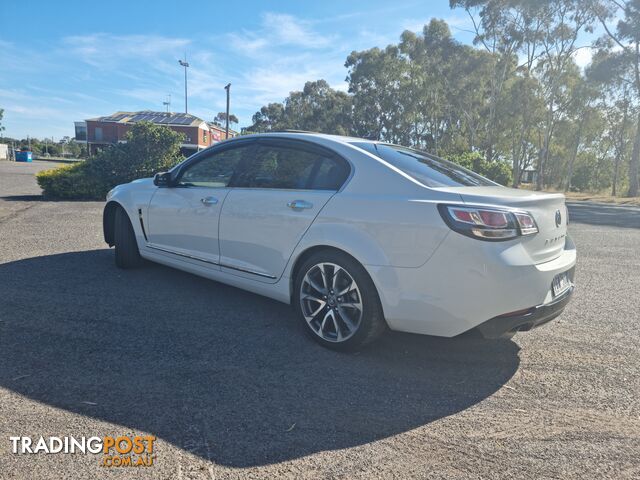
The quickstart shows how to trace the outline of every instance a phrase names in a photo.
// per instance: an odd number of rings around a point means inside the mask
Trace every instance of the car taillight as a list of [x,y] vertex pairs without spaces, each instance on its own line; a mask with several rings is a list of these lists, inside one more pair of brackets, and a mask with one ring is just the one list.
[[470,237],[488,241],[505,241],[521,236],[531,235],[537,233],[538,229],[535,221],[531,214],[527,212],[490,207],[490,208],[470,206],[447,205],[439,204],[438,209],[444,221],[455,231]]

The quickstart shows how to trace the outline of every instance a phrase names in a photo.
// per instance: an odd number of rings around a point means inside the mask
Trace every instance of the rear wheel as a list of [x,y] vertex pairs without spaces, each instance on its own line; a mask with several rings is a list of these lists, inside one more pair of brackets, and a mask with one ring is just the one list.
[[121,208],[117,208],[115,214],[114,227],[115,262],[117,267],[125,269],[139,267],[143,261],[140,255],[132,225],[126,212]]
[[365,269],[353,258],[341,252],[328,250],[313,254],[301,267],[296,276],[294,302],[306,330],[315,341],[328,348],[345,351],[354,350],[375,340],[385,331],[386,326],[377,292],[373,283]]

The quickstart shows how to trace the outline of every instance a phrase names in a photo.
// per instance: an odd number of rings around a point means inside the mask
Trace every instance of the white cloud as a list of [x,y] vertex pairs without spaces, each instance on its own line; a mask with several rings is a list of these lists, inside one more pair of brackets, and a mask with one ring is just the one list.
[[336,37],[321,35],[312,28],[313,22],[298,18],[292,15],[268,12],[263,15],[260,29],[256,31],[249,31],[245,30],[241,32],[228,34],[228,39],[235,50],[246,55],[258,55],[264,51],[283,46],[296,47],[307,49],[316,49],[328,47]]
[[171,55],[177,58],[182,56],[191,43],[188,39],[168,37],[153,35],[113,35],[102,33],[78,36],[68,36],[62,39],[68,54],[76,56],[91,66],[106,69],[111,69],[124,60],[147,60],[162,56]]
[[311,29],[310,22],[299,19],[291,15],[286,14],[266,13],[263,20],[263,25],[266,30],[271,32],[276,40],[285,45],[295,45],[307,48],[321,48],[327,46],[330,39],[315,32]]

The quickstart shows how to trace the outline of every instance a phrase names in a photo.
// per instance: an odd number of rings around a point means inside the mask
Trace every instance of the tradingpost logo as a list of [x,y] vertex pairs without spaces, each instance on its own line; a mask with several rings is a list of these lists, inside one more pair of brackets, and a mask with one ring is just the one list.
[[53,436],[34,439],[27,436],[15,436],[9,437],[12,447],[12,453],[17,454],[102,454],[100,461],[101,467],[152,467],[155,459],[154,448],[155,436],[148,435],[140,436],[123,435],[115,437],[111,436],[74,437],[70,436],[61,437]]

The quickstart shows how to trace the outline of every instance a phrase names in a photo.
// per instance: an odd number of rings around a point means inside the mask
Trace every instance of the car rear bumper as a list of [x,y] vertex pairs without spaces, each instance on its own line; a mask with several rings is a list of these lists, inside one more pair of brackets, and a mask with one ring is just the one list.
[[377,288],[388,325],[393,330],[439,336],[453,337],[489,322],[485,328],[489,335],[492,329],[502,334],[519,327],[523,330],[542,324],[560,314],[571,294],[561,295],[561,302],[553,295],[552,282],[555,276],[568,271],[573,284],[573,272],[576,261],[576,248],[568,236],[564,248],[558,257],[543,263],[535,263],[519,242],[481,242],[452,232],[433,255],[423,266],[415,268],[398,268],[366,265]]
[[[556,298],[550,303],[538,305],[527,310],[510,315],[501,315],[493,318],[479,325],[476,329],[483,337],[490,339],[498,338],[521,331],[527,331],[549,322],[559,316],[569,302],[573,293],[575,287],[572,285],[568,290]],[[572,268],[570,275],[573,282],[573,270]]]

